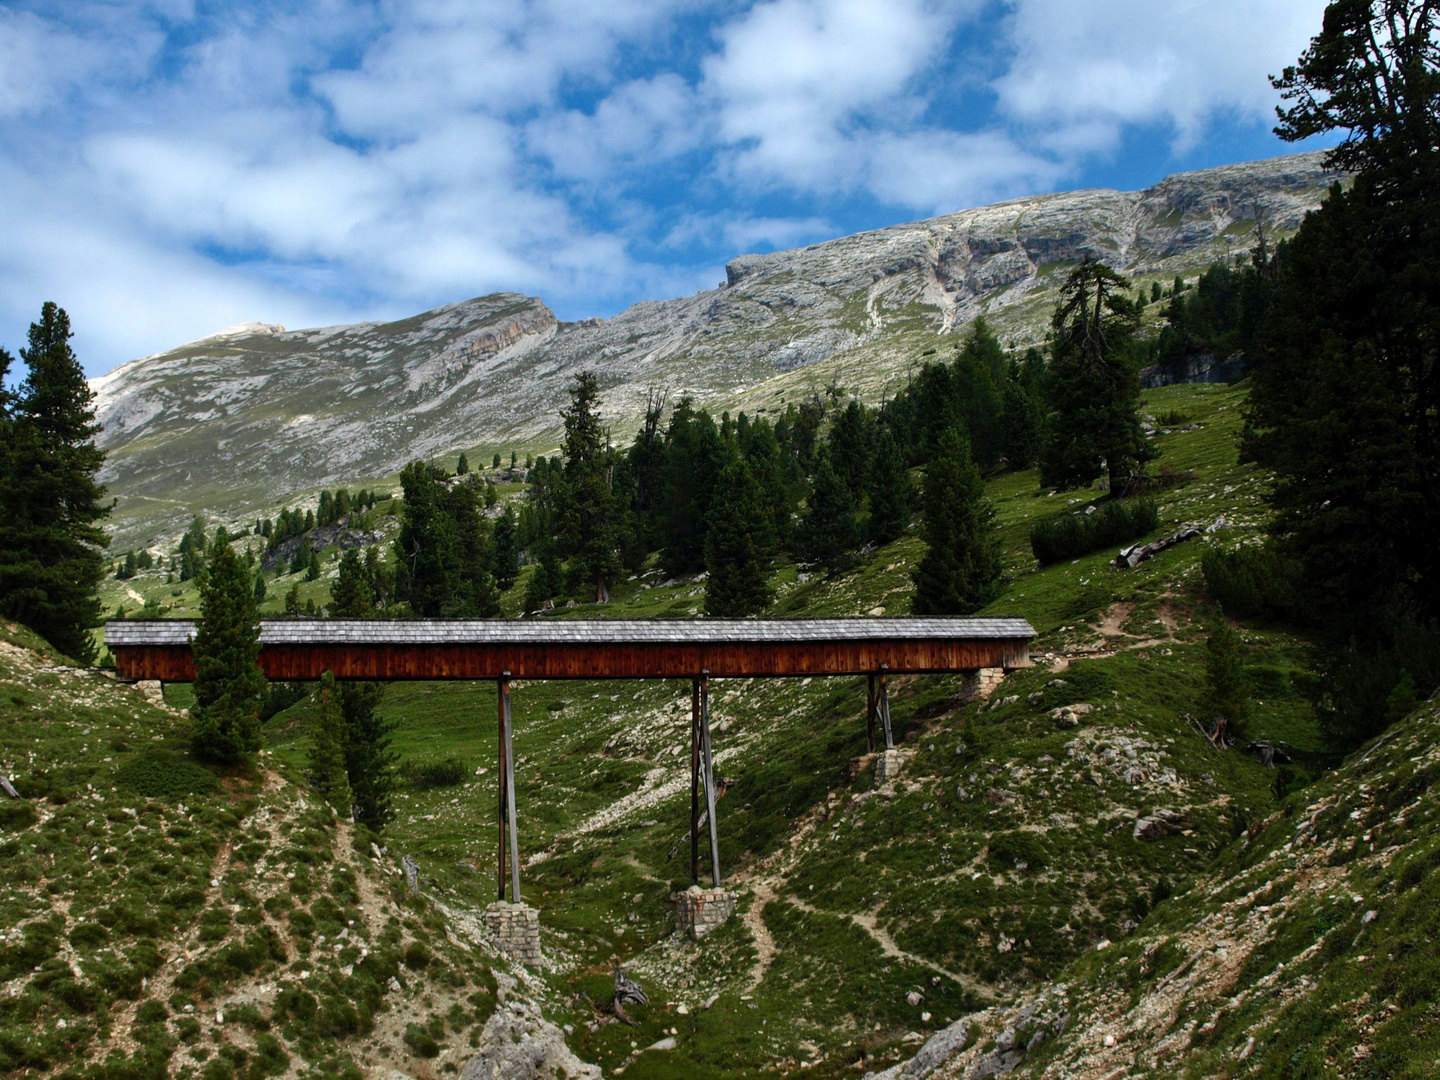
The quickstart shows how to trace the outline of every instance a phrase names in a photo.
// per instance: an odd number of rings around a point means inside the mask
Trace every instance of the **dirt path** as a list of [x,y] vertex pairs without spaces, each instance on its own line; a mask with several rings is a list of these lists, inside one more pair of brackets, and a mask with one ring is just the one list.
[[753,993],[760,985],[773,962],[777,947],[773,937],[764,923],[763,912],[766,905],[777,898],[770,881],[756,881],[752,887],[752,904],[742,917],[742,921],[751,935],[756,947],[757,957],[748,974],[747,993]]

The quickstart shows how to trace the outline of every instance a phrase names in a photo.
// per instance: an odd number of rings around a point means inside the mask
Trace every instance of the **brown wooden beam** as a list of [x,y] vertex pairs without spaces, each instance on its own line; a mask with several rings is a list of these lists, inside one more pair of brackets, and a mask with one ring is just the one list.
[[[707,668],[713,678],[860,675],[886,669],[891,674],[931,674],[991,668],[1013,669],[1030,665],[1028,639],[1007,638],[984,640],[943,639],[937,640],[784,642],[685,644],[566,643],[562,644],[268,644],[261,647],[259,665],[269,679],[280,681],[312,681],[329,669],[339,679],[378,680],[497,680],[507,671],[516,679],[684,678]],[[118,674],[125,679],[188,682],[195,678],[194,661],[189,645],[144,645],[112,644]]]

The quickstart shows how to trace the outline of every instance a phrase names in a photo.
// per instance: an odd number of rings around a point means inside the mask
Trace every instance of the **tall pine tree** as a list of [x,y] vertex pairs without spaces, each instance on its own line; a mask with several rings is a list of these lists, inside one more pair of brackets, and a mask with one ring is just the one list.
[[811,562],[819,563],[832,573],[846,568],[853,564],[858,543],[858,533],[855,504],[848,485],[832,464],[828,448],[822,446],[816,453],[814,469],[806,512],[799,526],[801,553]]
[[351,795],[345,765],[344,747],[347,734],[336,681],[331,671],[323,672],[316,694],[317,714],[309,757],[307,777],[315,790],[338,812],[347,819],[351,816]]
[[912,576],[917,590],[912,608],[915,615],[952,616],[971,614],[998,596],[1001,585],[1000,541],[994,526],[994,511],[984,494],[983,479],[972,459],[968,442],[960,430],[953,428],[942,435],[926,471],[923,488],[923,536],[928,549]]
[[[66,311],[49,302],[43,305],[40,320],[29,327],[28,346],[19,351],[28,371],[17,396],[0,389],[0,483],[5,488],[5,513],[0,516],[0,613],[33,628],[63,653],[85,661],[93,660],[97,649],[88,631],[102,620],[97,588],[106,574],[104,550],[110,542],[99,523],[111,511],[95,478],[105,456],[93,441],[101,428],[95,421],[94,398],[69,342],[72,335]],[[0,358],[0,381],[9,372],[9,353]]]
[[708,574],[705,599],[706,614],[718,617],[740,617],[758,614],[768,605],[770,597],[767,569],[774,542],[770,519],[763,502],[761,489],[746,462],[737,458],[722,470],[712,504],[711,520],[706,539],[706,562]]
[[1126,293],[1129,283],[1104,264],[1087,260],[1070,273],[1052,319],[1051,357],[1046,376],[1046,398],[1050,410],[1041,460],[1041,484],[1064,489],[1087,485],[1107,472],[1112,490],[1118,493],[1133,472],[1153,455],[1138,415],[1140,381],[1131,343],[1139,317]]
[[260,711],[268,684],[259,667],[259,618],[249,572],[227,541],[217,541],[211,554],[210,565],[200,585],[201,617],[193,645],[196,668],[191,746],[198,757],[217,762],[232,762],[261,748]]
[[[343,761],[355,820],[377,830],[383,827],[391,815],[390,798],[397,784],[396,756],[390,749],[395,724],[380,717],[377,711],[384,694],[384,683],[369,681],[336,682],[335,691],[343,723]],[[330,612],[333,617],[368,618],[375,614],[374,589],[369,571],[355,549],[349,549],[342,556],[337,583],[332,593]]]
[[567,497],[561,507],[561,540],[563,551],[573,559],[579,577],[593,586],[596,603],[609,600],[608,582],[620,567],[622,505],[611,489],[611,458],[607,434],[599,417],[599,382],[591,371],[578,374],[571,388],[571,404],[561,413],[564,426],[564,480]]
[[885,544],[899,538],[911,522],[914,497],[913,487],[899,445],[887,426],[882,430],[872,461],[868,480],[869,514],[867,531],[871,541],[877,544]]

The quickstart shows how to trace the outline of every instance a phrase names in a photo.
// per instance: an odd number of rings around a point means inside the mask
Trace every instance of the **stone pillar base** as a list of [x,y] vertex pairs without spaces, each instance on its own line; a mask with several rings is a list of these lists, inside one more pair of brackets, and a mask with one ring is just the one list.
[[876,782],[881,783],[895,779],[903,770],[909,755],[903,751],[896,749],[890,749],[882,752],[876,756]]
[[986,699],[998,688],[1004,679],[1005,673],[1003,668],[983,668],[965,673],[959,700],[963,704]]
[[673,895],[676,905],[677,930],[697,940],[724,924],[733,913],[738,899],[737,895],[721,889],[701,889],[698,885]]
[[856,779],[873,764],[877,755],[873,753],[866,754],[850,759],[849,766],[849,776],[852,780]]
[[489,940],[500,952],[529,967],[537,968],[541,966],[541,958],[538,910],[525,905],[498,901],[487,906],[483,913],[483,920]]

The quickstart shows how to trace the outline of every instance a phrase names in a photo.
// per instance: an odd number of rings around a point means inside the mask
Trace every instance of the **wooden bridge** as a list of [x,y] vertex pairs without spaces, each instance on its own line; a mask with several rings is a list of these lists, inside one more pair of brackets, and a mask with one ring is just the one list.
[[[878,723],[887,749],[893,749],[887,679],[898,674],[964,673],[979,684],[983,670],[1005,671],[1028,666],[1032,627],[1019,618],[832,618],[791,620],[717,619],[677,620],[399,620],[285,619],[261,620],[259,666],[271,681],[315,681],[327,670],[340,680],[496,680],[499,692],[499,782],[498,897],[504,900],[508,850],[512,903],[520,904],[510,694],[512,679],[614,679],[689,678],[692,683],[691,764],[691,880],[698,881],[702,792],[708,823],[711,876],[717,890],[721,884],[712,764],[708,679],[868,675],[867,736],[873,751]],[[198,624],[183,620],[119,620],[106,623],[105,639],[122,679],[190,682],[196,677],[192,643]]]

